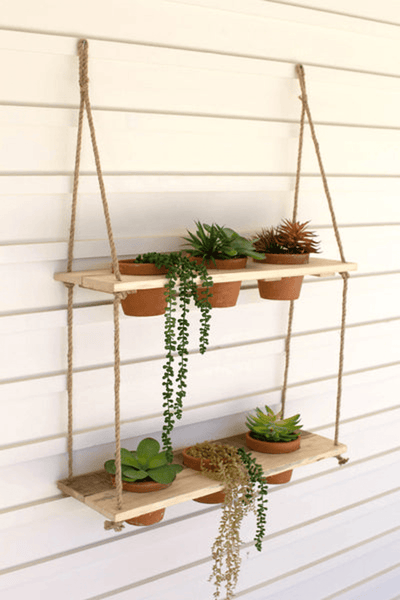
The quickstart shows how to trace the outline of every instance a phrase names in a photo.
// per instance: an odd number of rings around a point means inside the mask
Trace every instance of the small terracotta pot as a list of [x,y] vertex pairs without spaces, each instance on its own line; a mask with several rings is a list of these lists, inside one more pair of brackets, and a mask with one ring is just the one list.
[[[187,454],[188,447],[182,451],[183,457],[183,461],[184,465],[192,469],[197,471],[201,471],[201,463],[207,468],[211,470],[216,470],[216,467],[212,467],[210,460],[191,456],[192,455]],[[198,498],[194,499],[195,502],[210,504],[223,503],[225,499],[225,493],[223,490]]]
[[[212,295],[209,299],[210,303],[213,308],[223,308],[235,306],[239,295],[241,285],[241,281],[234,281],[236,282],[217,283],[211,286],[210,291]],[[207,269],[229,270],[244,269],[247,263],[247,257],[242,258],[223,259],[216,259],[215,262],[211,261],[207,261],[206,264]],[[193,259],[199,264],[202,262],[202,258],[196,257]],[[200,287],[199,291],[200,296],[204,292],[204,288]]]
[[[259,293],[261,298],[275,300],[294,300],[299,298],[302,284],[304,277],[302,276],[294,277],[286,277],[278,281],[266,281],[258,280]],[[266,254],[266,259],[255,262],[273,264],[307,264],[309,261],[309,254]]]
[[[165,287],[152,289],[138,290],[134,293],[128,294],[126,298],[120,301],[125,315],[132,316],[153,316],[165,314],[167,304],[165,294]],[[137,276],[148,275],[159,275],[167,273],[167,269],[163,268],[158,269],[153,263],[136,263],[135,259],[119,260],[119,267],[121,275],[133,275]]]
[[[300,436],[295,440],[287,442],[270,442],[258,440],[252,437],[250,432],[246,432],[246,444],[249,449],[262,453],[275,454],[291,453],[299,449],[301,440]],[[292,470],[288,470],[284,472],[269,476],[266,479],[267,483],[274,484],[281,484],[290,481],[292,474]]]
[[[144,481],[130,482],[122,481],[123,490],[136,493],[145,493],[157,491],[164,489],[170,486],[172,484],[163,484],[152,481]],[[159,522],[163,519],[165,512],[165,508],[163,508],[158,510],[128,519],[125,522],[132,525],[139,526],[146,526],[155,524]],[[113,487],[116,487],[115,482],[115,475],[110,475]]]

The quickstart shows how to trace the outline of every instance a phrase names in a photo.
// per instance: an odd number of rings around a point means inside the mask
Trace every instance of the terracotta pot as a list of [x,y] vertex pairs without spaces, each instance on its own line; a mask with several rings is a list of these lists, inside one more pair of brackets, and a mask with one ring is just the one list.
[[[299,449],[301,440],[300,436],[295,440],[288,442],[269,442],[258,440],[252,437],[250,432],[246,432],[246,444],[249,449],[262,453],[275,454],[291,453]],[[291,480],[292,470],[288,470],[276,475],[268,476],[266,479],[267,483],[276,484],[286,483]]]
[[[295,277],[286,277],[278,281],[265,281],[259,280],[258,283],[259,293],[261,298],[275,300],[295,300],[299,297],[304,276],[297,276]],[[266,254],[266,259],[255,262],[273,264],[305,264],[309,262],[309,254]]]
[[[167,306],[165,294],[165,287],[153,289],[138,290],[134,293],[128,294],[126,298],[121,303],[124,314],[131,316],[154,316],[164,314]],[[119,261],[119,267],[121,275],[133,275],[137,276],[150,275],[159,275],[167,273],[167,269],[163,268],[158,269],[153,263],[135,263],[134,259]]]
[[[152,481],[144,481],[130,482],[122,481],[123,490],[136,493],[145,493],[157,491],[164,489],[170,486],[172,484],[163,484]],[[137,526],[146,526],[155,524],[159,522],[163,519],[165,512],[165,508],[157,510],[125,520],[126,523]],[[113,487],[116,487],[115,482],[115,475],[110,475]]]
[[[191,456],[186,451],[190,448],[186,448],[186,449],[182,451],[183,457],[183,461],[184,465],[192,469],[197,471],[201,471],[201,462],[207,468],[211,470],[215,470],[217,468],[211,466],[210,460]],[[224,502],[225,498],[225,494],[223,490],[198,498],[193,500],[200,503],[212,504]]]
[[[212,295],[209,299],[211,306],[215,308],[222,308],[235,306],[239,295],[241,285],[241,281],[234,281],[236,282],[217,283],[211,286],[210,291]],[[207,261],[206,264],[207,269],[229,270],[244,269],[247,263],[247,257],[242,258],[223,259],[216,259],[215,262],[211,261]],[[198,257],[194,257],[194,259],[198,264],[202,262],[202,259]],[[205,288],[199,287],[199,294],[203,293]]]

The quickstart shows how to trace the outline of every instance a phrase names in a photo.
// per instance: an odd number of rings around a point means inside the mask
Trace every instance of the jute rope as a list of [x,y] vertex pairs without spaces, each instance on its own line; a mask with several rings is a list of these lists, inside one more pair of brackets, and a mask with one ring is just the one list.
[[[71,217],[68,247],[68,256],[67,271],[72,272],[74,242],[75,238],[77,203],[82,145],[83,117],[86,110],[100,191],[105,219],[114,273],[117,279],[121,282],[121,276],[118,264],[118,259],[112,229],[101,166],[89,96],[88,59],[88,40],[81,39],[78,43],[79,69],[80,103],[78,122],[77,144],[76,149]],[[114,301],[114,343],[115,365],[115,421],[116,443],[116,480],[117,502],[118,509],[122,508],[122,491],[120,445],[120,365],[119,342],[119,315],[120,295],[115,294]],[[67,282],[68,292],[68,306],[67,310],[68,328],[68,356],[67,379],[68,407],[68,432],[67,436],[68,456],[68,479],[73,478],[73,298],[74,284]]]
[[117,508],[122,510],[122,488],[121,465],[121,450],[120,427],[120,337],[119,316],[121,297],[121,295],[116,293],[114,296],[113,310],[114,322],[114,384],[115,406],[115,460],[116,470],[115,479],[117,495]]
[[[298,153],[293,220],[295,220],[297,215],[298,198],[300,181],[301,161],[303,142],[303,137],[305,113],[307,117],[324,187],[333,226],[335,236],[342,262],[346,262],[332,201],[324,168],[318,141],[316,135],[307,95],[304,68],[300,64],[296,66],[296,72],[298,76],[301,90],[301,94],[300,99],[302,103],[302,109],[300,123],[299,146]],[[335,432],[334,441],[335,445],[339,445],[339,428],[341,407],[342,391],[342,384],[344,357],[344,349],[346,322],[348,285],[349,273],[345,272],[341,274],[343,280],[342,309],[340,339],[338,376],[336,405],[335,428]],[[284,379],[282,391],[282,414],[284,414],[290,358],[290,345],[292,332],[294,305],[294,301],[291,301],[289,310],[288,327],[285,345],[285,366]],[[340,456],[338,458],[340,464],[345,464],[348,460]]]
[[[292,333],[294,310],[295,302],[291,299],[289,309],[287,331],[285,342],[285,364],[282,389],[281,394],[281,412],[282,418],[284,418],[286,405],[286,400],[289,370]],[[302,155],[304,135],[305,113],[305,107],[302,103],[300,122],[299,138],[297,160],[296,176],[294,202],[292,220],[295,221],[297,217],[300,182]]]

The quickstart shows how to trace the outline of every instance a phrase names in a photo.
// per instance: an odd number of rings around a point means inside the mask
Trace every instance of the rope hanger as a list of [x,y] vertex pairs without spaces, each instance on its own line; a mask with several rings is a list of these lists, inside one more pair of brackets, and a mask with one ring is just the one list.
[[[76,214],[80,169],[84,112],[86,112],[105,219],[114,274],[118,281],[121,281],[117,254],[112,229],[96,138],[89,95],[88,58],[88,40],[81,39],[78,43],[80,100],[72,201],[70,229],[68,245],[68,256],[67,271],[72,272],[73,253],[76,225]],[[118,510],[122,510],[122,497],[120,419],[120,332],[119,324],[120,302],[126,293],[114,293],[113,309],[114,327],[114,383],[115,405],[115,464],[116,502]],[[299,79],[302,93],[301,97],[302,105],[293,217],[294,221],[297,215],[305,115],[307,115],[323,181],[342,262],[345,261],[335,216],[309,107],[305,85],[304,68],[298,64],[296,68]],[[73,478],[73,305],[74,283],[64,283],[68,289],[68,304],[67,309],[68,321],[67,360],[68,428],[67,440],[68,452],[68,481]],[[343,292],[341,330],[335,433],[335,444],[338,445],[342,384],[344,340],[348,273],[341,273],[344,285]],[[294,301],[290,301],[288,328],[285,345],[285,370],[282,391],[282,413],[284,415],[290,357],[290,351],[294,306]],[[111,521],[105,521],[105,528],[120,531],[124,525]],[[343,464],[349,460],[338,456],[339,463]]]
[[[299,138],[294,203],[292,220],[295,221],[297,217],[303,144],[305,118],[306,114],[310,129],[311,135],[318,162],[330,213],[336,240],[342,262],[346,263],[342,244],[325,171],[323,166],[321,154],[308,101],[305,79],[305,73],[302,64],[297,64],[296,69],[301,91],[300,99],[302,103]],[[345,329],[346,325],[347,301],[349,272],[344,272],[339,274],[343,277],[342,307],[338,371],[334,444],[339,445],[339,429],[342,394],[342,386],[344,355]],[[287,333],[285,341],[285,364],[283,382],[281,394],[282,416],[284,416],[288,381],[288,376],[290,361],[290,354],[294,309],[295,301],[291,299],[289,309]],[[344,464],[350,459],[337,456],[340,465]]]
[[[70,232],[68,246],[68,256],[67,271],[72,272],[73,253],[76,225],[76,214],[81,158],[83,119],[86,111],[101,197],[106,224],[114,274],[119,281],[121,280],[116,249],[113,236],[111,222],[98,149],[89,95],[88,58],[88,41],[82,38],[78,43],[80,101],[77,140],[74,174]],[[114,329],[114,383],[115,405],[116,477],[115,475],[117,508],[122,510],[122,498],[120,421],[120,341],[119,314],[121,298],[125,297],[125,293],[115,293],[113,305]],[[68,479],[73,478],[73,300],[74,284],[66,283],[68,290],[68,306],[67,310],[68,320],[67,383],[68,405]],[[105,527],[120,531],[123,525],[106,520]]]

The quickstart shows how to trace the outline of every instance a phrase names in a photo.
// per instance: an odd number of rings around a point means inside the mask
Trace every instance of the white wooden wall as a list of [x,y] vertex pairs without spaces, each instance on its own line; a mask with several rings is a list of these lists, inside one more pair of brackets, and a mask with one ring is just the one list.
[[[350,463],[340,468],[334,458],[297,470],[290,484],[270,490],[268,533],[262,555],[252,546],[253,522],[244,524],[245,549],[237,596],[252,600],[392,600],[400,597],[399,485],[400,281],[400,6],[396,0],[297,0],[293,2],[257,0],[71,0],[67,2],[0,0],[0,226],[1,320],[0,521],[2,545],[0,591],[2,600],[97,600],[108,598],[118,600],[211,600],[210,547],[217,531],[219,508],[187,503],[167,510],[165,521],[149,529],[127,528],[121,533],[105,532],[101,516],[58,492],[55,481],[66,476],[66,291],[52,276],[65,267],[78,103],[76,44],[80,36],[90,41],[90,91],[118,252],[122,256],[144,251],[179,248],[179,238],[195,219],[220,222],[248,233],[291,214],[300,106],[294,66],[297,61],[305,65],[310,100],[348,261],[359,262],[359,271],[351,277],[345,367],[341,440],[349,446]],[[259,300],[254,284],[243,287],[238,307],[213,314],[211,351],[201,358],[193,348],[189,392],[183,422],[173,435],[176,446],[243,430],[243,413],[260,404],[278,405],[282,373],[287,304]],[[288,411],[301,411],[305,427],[331,437],[335,405],[341,286],[341,278],[307,279],[296,307]],[[77,473],[100,467],[113,451],[112,310],[108,296],[78,289],[76,300],[76,415],[75,460]],[[122,400],[123,438],[128,447],[145,435],[159,435],[161,424],[162,319],[122,318]],[[89,140],[85,131],[75,267],[83,268],[108,261],[108,249]],[[338,256],[317,165],[307,129],[299,218],[312,221],[321,238],[325,257]]]

